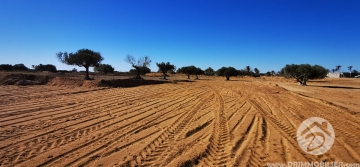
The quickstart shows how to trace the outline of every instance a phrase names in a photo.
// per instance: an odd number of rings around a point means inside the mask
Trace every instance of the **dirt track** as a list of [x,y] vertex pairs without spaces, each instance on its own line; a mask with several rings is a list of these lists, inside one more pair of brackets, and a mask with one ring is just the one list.
[[[26,89],[14,86],[2,86],[0,98],[0,164],[7,166],[114,166],[131,166],[135,165],[146,166],[264,166],[268,163],[274,163],[294,161],[339,161],[351,163],[360,162],[360,123],[359,114],[318,99],[299,95],[269,82],[254,80],[223,81],[224,80],[206,80],[189,83],[167,84],[122,88],[103,89],[93,88],[66,89],[61,87],[41,86],[35,86]],[[309,117],[321,117],[329,121],[334,128],[336,137],[333,147],[325,154],[317,156],[306,154],[299,146],[296,139],[296,131],[301,122]]]

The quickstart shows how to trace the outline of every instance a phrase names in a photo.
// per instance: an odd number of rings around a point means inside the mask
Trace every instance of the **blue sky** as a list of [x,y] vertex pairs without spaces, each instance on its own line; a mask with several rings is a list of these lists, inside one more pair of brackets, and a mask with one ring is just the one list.
[[[193,65],[203,68],[211,67],[217,69],[223,66],[232,66],[239,69],[249,65],[253,68],[257,67],[262,72],[273,70],[277,71],[287,64],[293,63],[298,64],[303,63],[318,64],[332,70],[337,65],[341,65],[343,71],[347,71],[347,67],[352,65],[354,69],[360,70],[359,58],[360,52],[360,1],[356,0],[337,1],[329,0],[249,0],[226,1],[196,0],[63,0],[56,1],[46,0],[0,0],[0,43],[1,55],[0,64],[12,64],[23,63],[29,67],[34,64],[54,64],[59,69],[71,69],[75,67],[61,64],[55,57],[55,53],[62,51],[75,52],[79,49],[86,48],[100,52],[105,59],[103,63],[111,64],[119,71],[127,71],[132,68],[124,60],[128,53],[136,57],[148,55],[153,61],[150,67],[153,71],[157,71],[156,62],[169,62],[178,67]],[[81,70],[85,68],[76,67]]]

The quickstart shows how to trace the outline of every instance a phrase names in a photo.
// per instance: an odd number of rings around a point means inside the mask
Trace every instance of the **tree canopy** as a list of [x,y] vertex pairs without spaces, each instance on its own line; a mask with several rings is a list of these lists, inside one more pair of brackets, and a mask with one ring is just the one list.
[[215,75],[215,70],[214,72],[213,68],[209,67],[206,69],[205,68],[204,74],[207,75]]
[[101,64],[98,66],[94,67],[94,72],[101,72],[106,74],[109,73],[113,73],[114,71],[114,69],[111,65],[107,64]]
[[301,85],[308,85],[306,84],[309,79],[313,79],[324,78],[327,74],[329,71],[323,67],[319,65],[316,65],[312,66],[309,64],[299,64],[301,65],[293,64],[289,64],[282,68],[283,74],[285,77],[294,78],[296,79],[300,86]]
[[196,76],[201,74],[202,70],[201,69],[196,67],[192,65],[191,66],[187,66],[179,68],[177,71],[177,73],[180,73],[185,74],[189,77],[187,78],[190,79],[190,75],[196,75]]
[[25,71],[30,69],[23,64],[16,64],[12,66],[12,70],[15,71]]
[[10,64],[0,64],[0,70],[9,71],[13,70],[12,69],[12,65]]
[[40,71],[44,71],[57,72],[57,69],[55,65],[49,64],[44,65],[42,64],[38,64],[40,65],[35,65],[31,66],[35,69],[33,70]]
[[56,54],[59,61],[65,64],[70,65],[75,65],[81,67],[85,67],[86,70],[86,74],[85,79],[90,79],[89,74],[89,67],[95,67],[99,66],[104,59],[101,55],[100,52],[95,52],[89,49],[81,49],[74,53],[60,52]]
[[142,57],[137,60],[131,55],[127,55],[127,57],[125,59],[126,62],[132,65],[132,66],[135,70],[137,75],[135,78],[137,79],[141,79],[141,74],[144,74],[148,72],[148,70],[147,70],[152,61],[151,60],[148,56],[146,56]]
[[163,73],[163,79],[166,79],[166,73],[170,71],[172,71],[176,68],[175,67],[174,65],[169,63],[169,62],[166,63],[164,62],[160,63],[156,63],[156,64],[158,67],[158,71],[162,73]]
[[238,72],[234,67],[223,67],[219,69],[216,72],[217,75],[220,76],[225,76],[227,81],[228,80],[230,79],[230,76],[237,76]]
[[[147,67],[142,67],[140,70],[140,75],[145,75],[146,73],[150,73],[151,71],[151,69]],[[130,68],[129,73],[137,74],[138,71],[135,69],[131,69]]]

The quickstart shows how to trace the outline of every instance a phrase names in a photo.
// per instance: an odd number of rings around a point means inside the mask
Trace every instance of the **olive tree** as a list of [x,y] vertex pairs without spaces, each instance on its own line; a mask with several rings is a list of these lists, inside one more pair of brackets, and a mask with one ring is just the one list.
[[70,65],[75,65],[80,67],[84,67],[86,70],[86,74],[85,79],[88,80],[90,79],[89,74],[89,67],[96,67],[100,65],[100,63],[105,59],[101,56],[100,52],[95,52],[89,49],[81,49],[74,53],[60,52],[56,54],[57,57],[59,61],[65,64]]
[[215,74],[215,70],[214,72],[213,68],[209,67],[206,69],[205,68],[204,74],[207,75],[214,75]]
[[112,65],[106,64],[100,64],[99,66],[95,67],[94,66],[94,71],[97,72],[101,72],[106,74],[109,73],[113,73],[114,71],[114,67],[110,66]]
[[203,75],[204,73],[204,72],[201,68],[197,67],[195,70],[194,74],[196,77],[196,79],[199,79],[198,75]]
[[45,71],[56,72],[57,70],[56,66],[52,65],[53,64],[49,64],[43,65],[44,64],[40,64],[38,65],[33,65],[31,66],[35,69],[33,70],[40,71]]
[[297,80],[298,84],[303,86],[307,85],[307,81],[310,79],[313,79],[324,78],[326,75],[330,71],[319,65],[316,65],[312,66],[309,64],[299,64],[301,65],[293,64],[289,64],[282,68],[283,74],[286,77],[290,78],[294,78]]
[[22,64],[16,64],[12,66],[12,70],[15,71],[25,71],[29,70],[29,68],[25,66],[25,65],[21,63]]
[[158,71],[162,73],[163,75],[163,79],[166,79],[166,73],[170,71],[172,71],[176,68],[175,67],[174,65],[169,63],[170,62],[165,63],[164,62],[160,63],[156,63],[156,64],[158,67]]
[[147,56],[142,57],[140,58],[136,61],[134,57],[131,55],[127,55],[127,58],[126,56],[125,61],[132,65],[132,66],[135,70],[137,75],[136,75],[135,79],[141,79],[141,76],[140,76],[143,72],[143,74],[147,72],[146,70],[150,65],[151,61],[149,57]]
[[229,80],[231,76],[237,76],[238,72],[234,67],[223,67],[219,69],[216,72],[217,75],[220,76],[225,76],[227,81],[228,80]]
[[190,75],[195,75],[197,68],[195,66],[191,65],[192,66],[187,66],[179,68],[177,71],[177,73],[179,73],[186,74],[188,78],[189,79],[190,79]]
[[10,64],[0,64],[0,70],[2,70],[11,71],[12,69],[12,65]]

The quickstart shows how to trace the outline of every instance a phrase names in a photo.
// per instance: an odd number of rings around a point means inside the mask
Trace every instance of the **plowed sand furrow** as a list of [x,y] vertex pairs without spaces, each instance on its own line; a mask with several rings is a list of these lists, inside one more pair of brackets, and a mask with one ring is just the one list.
[[200,165],[221,166],[225,166],[229,165],[230,155],[230,134],[228,122],[227,117],[224,110],[224,102],[223,98],[217,90],[213,88],[214,91],[217,96],[216,97],[216,104],[218,104],[217,108],[215,112],[215,120],[214,124],[213,133],[211,137],[210,138],[210,142],[208,146],[207,153],[205,159],[201,159]]
[[[357,115],[340,106],[333,105],[338,98],[357,98],[357,90],[343,90],[337,87],[333,98],[329,96],[326,101],[312,97],[310,93],[303,95],[286,90],[274,84],[273,78],[254,79],[246,77],[227,82],[222,77],[185,83],[152,85],[127,88],[90,89],[80,88],[75,89],[41,86],[18,87],[18,86],[0,87],[0,166],[162,166],[264,166],[268,163],[284,163],[296,161],[306,162],[339,161],[347,163],[360,163],[360,136],[355,134],[360,131],[360,121]],[[322,117],[331,123],[335,131],[335,142],[330,150],[319,156],[308,154],[299,147],[296,134],[298,126],[306,119],[311,117]],[[323,91],[324,97],[330,95],[333,89],[318,87],[294,87],[298,90],[316,90],[315,93]],[[350,99],[349,103],[357,103],[355,99]],[[358,104],[351,104],[355,109]]]
[[[112,92],[107,89],[103,90],[99,90],[95,92],[78,94],[74,94],[60,98],[52,98],[44,100],[36,100],[36,103],[25,102],[17,103],[16,106],[9,106],[5,105],[3,106],[6,110],[1,112],[7,114],[11,112],[13,110],[17,111],[25,109],[33,109],[30,107],[38,107],[51,106],[51,104],[58,103],[62,104],[70,102],[74,102],[74,97],[76,97],[76,99],[83,99],[80,101],[86,102],[90,102],[93,100],[97,101],[103,97],[108,97],[109,95],[122,96],[124,95],[124,91],[122,89],[118,88],[117,91],[113,91],[118,93],[110,93],[108,92]],[[141,89],[137,89],[139,90],[135,90],[130,93],[126,93],[125,95],[129,97],[134,97],[138,96],[140,97],[145,94],[151,96],[151,94],[155,95],[159,92],[155,89],[148,90],[144,91]]]
[[234,105],[234,109],[233,107],[234,113],[233,111],[230,115],[229,113],[228,120],[231,120],[235,115],[236,114],[237,114],[242,107],[246,104],[246,101],[243,101],[245,102],[241,102],[243,103],[241,104]]
[[[63,120],[62,122],[58,120],[56,122],[56,118],[55,120],[56,124],[61,124],[61,123],[66,121],[69,119],[63,119]],[[137,107],[129,107],[127,108],[132,108],[133,110],[137,110]],[[111,109],[110,111],[108,107],[107,109],[102,111],[102,112],[111,111]],[[35,125],[32,126],[38,126],[39,129],[41,127],[42,129],[46,127],[42,127],[35,124]],[[26,128],[29,129],[37,129],[35,128],[29,128],[29,125],[27,125]],[[103,114],[103,116],[105,116],[108,114]],[[80,113],[76,115],[81,115],[81,113]],[[75,118],[75,119],[79,118],[79,116]],[[112,113],[113,115],[117,113]],[[68,120],[72,120],[74,119],[70,119]],[[81,116],[84,117],[84,115]],[[115,98],[114,100],[116,100]],[[62,111],[61,109],[60,111]],[[67,118],[66,116],[65,118]],[[92,119],[94,119],[93,117]],[[84,122],[83,120],[82,122]],[[53,124],[52,126],[54,126]],[[15,135],[14,137],[16,137]]]
[[[308,118],[315,115],[318,117],[321,117],[325,119],[331,123],[332,124],[337,123],[338,125],[339,126],[334,126],[334,129],[337,134],[335,135],[345,136],[348,138],[352,138],[353,140],[360,141],[360,139],[359,135],[354,135],[353,131],[360,131],[360,124],[358,123],[356,118],[347,114],[339,114],[339,112],[343,109],[339,108],[335,108],[335,110],[338,110],[337,112],[333,112],[330,114],[325,114],[330,110],[335,107],[326,105],[321,102],[317,103],[314,103],[318,100],[313,101],[305,100],[310,98],[306,97],[303,97],[299,96],[301,97],[296,101],[304,106],[311,106],[311,111],[307,110],[307,112],[301,112],[308,115],[304,118]],[[360,147],[360,143],[356,143],[352,142],[357,146],[355,147]],[[296,110],[302,110],[300,109],[302,108],[298,109]],[[344,113],[345,111],[341,112]]]
[[[113,108],[108,108],[95,117],[89,117],[85,120],[83,120],[79,119],[74,121],[73,119],[84,117],[91,114],[89,114],[85,115],[81,113],[77,114],[80,116],[74,116],[74,118],[72,119],[66,119],[68,117],[65,117],[65,119],[60,118],[61,119],[57,118],[56,119],[51,121],[52,122],[51,125],[48,126],[44,125],[42,126],[38,124],[40,123],[36,123],[25,125],[24,129],[25,127],[28,131],[32,130],[31,131],[42,129],[47,131],[47,133],[55,133],[54,128],[56,128],[55,125],[60,124],[60,125],[64,123],[62,122],[67,122],[67,120],[72,120],[68,126],[62,128],[72,127],[70,126],[77,126],[82,123],[88,123],[94,120],[96,120],[101,119],[103,120],[100,121],[108,121],[113,119],[113,117],[108,118],[109,114],[107,111],[112,111],[112,114],[117,114],[123,112],[121,111],[126,111],[126,109],[130,109],[132,107],[123,108],[120,110],[113,110],[120,107],[117,107]],[[15,135],[12,135],[6,138],[14,138],[20,135],[21,135],[26,138],[26,135],[19,134]],[[154,105],[158,103],[159,102],[155,101],[154,102],[145,104],[147,105],[152,104]],[[105,117],[107,117],[105,120],[101,118]],[[121,116],[125,114],[120,115]]]
[[248,160],[250,155],[246,148],[248,148],[251,142],[255,142],[255,137],[256,135],[259,122],[258,123],[258,118],[257,116],[253,116],[251,122],[249,125],[246,129],[242,136],[236,140],[234,140],[235,142],[232,146],[232,151],[231,149],[232,155],[231,153],[232,162],[231,164],[235,165],[233,166],[238,166],[242,164],[245,164]]
[[[107,127],[112,128],[109,126],[118,124],[118,122],[123,122],[123,120],[120,120],[120,121],[112,123],[108,125],[104,126],[105,129]],[[165,101],[164,103],[168,105],[169,107],[169,105],[173,105],[174,104],[179,105],[176,101],[172,103],[169,103]],[[191,100],[191,97],[190,99],[183,101],[183,103],[185,103]],[[91,130],[95,130],[97,129],[91,128]],[[62,142],[61,142],[62,145],[66,143]],[[124,119],[129,119],[130,117],[126,118]],[[70,136],[68,135],[62,135],[65,136]],[[147,112],[149,111],[145,111],[143,113]],[[78,131],[76,132],[74,133],[76,133],[80,132]],[[182,98],[181,96],[180,98]],[[171,101],[170,99],[169,101]],[[93,125],[92,127],[94,127]],[[71,134],[70,135],[71,137]],[[67,141],[68,143],[68,140]]]
[[[296,138],[296,132],[291,128],[289,128],[289,126],[282,123],[278,120],[270,117],[270,118],[266,119],[270,121],[267,122],[273,125],[278,132],[283,135],[283,140],[288,140],[286,141],[290,144],[286,147],[289,148],[290,146],[293,148],[298,152],[302,153],[303,152],[299,146],[298,145]],[[298,154],[301,155],[308,161],[312,161],[315,158],[308,154]]]
[[[88,104],[92,104],[96,103],[103,102],[102,99],[106,97],[108,99],[109,95],[105,93],[99,92],[93,94],[94,99],[92,101],[87,95],[87,100],[85,100],[81,103],[75,102],[74,101],[73,97],[68,97],[62,100],[56,99],[53,101],[48,102],[44,104],[42,104],[36,103],[34,107],[34,104],[22,105],[18,104],[18,106],[21,106],[25,108],[21,109],[18,108],[16,112],[12,112],[8,109],[2,115],[6,117],[11,116],[17,116],[22,114],[33,113],[38,111],[43,112],[45,112],[41,110],[45,110],[51,108],[56,108],[60,106],[66,106],[70,103],[71,104],[77,104],[81,105]],[[133,94],[129,94],[124,97],[124,95],[119,95],[111,96],[109,97],[117,98],[121,98],[125,99],[130,98],[129,100],[133,99],[137,99],[140,95],[139,96],[135,96],[136,92]],[[146,97],[150,97],[157,93],[154,90],[150,95]],[[82,97],[81,96],[78,96],[74,99],[78,99]],[[147,92],[143,92],[144,94],[149,93]]]
[[[165,137],[160,136],[151,143],[141,152],[137,155],[135,159],[129,161],[122,165],[128,165],[132,166],[136,164],[142,166],[156,166],[160,164],[156,164],[160,161],[159,157],[160,158],[164,159],[164,157],[168,157],[176,148],[176,142],[185,137],[185,131],[187,127],[193,118],[196,113],[212,96],[207,96],[205,99],[199,100],[193,109],[182,118],[179,119],[173,124],[165,131]],[[156,147],[152,147],[153,144]],[[157,142],[157,144],[154,143]]]
[[[187,101],[183,102],[183,103],[187,103],[185,102]],[[182,105],[180,104],[176,103],[179,105]],[[136,131],[136,130],[137,129],[133,130]],[[136,125],[135,128],[137,127]],[[190,98],[190,100],[191,100],[191,99]],[[169,110],[169,112],[170,112],[170,111]],[[155,119],[156,119],[156,118],[155,117]],[[73,152],[73,151],[72,150],[72,152]]]

